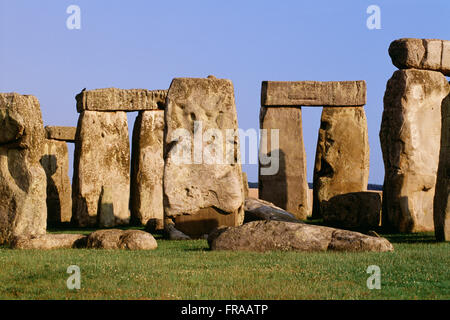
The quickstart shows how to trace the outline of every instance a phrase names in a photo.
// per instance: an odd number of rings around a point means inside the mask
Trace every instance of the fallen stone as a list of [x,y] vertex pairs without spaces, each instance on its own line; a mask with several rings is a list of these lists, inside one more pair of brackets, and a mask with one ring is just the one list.
[[77,111],[80,113],[87,110],[92,111],[138,111],[163,109],[164,107],[167,94],[167,90],[126,89],[106,88],[105,89],[85,90],[81,92],[76,96],[77,106]]
[[12,241],[11,246],[12,249],[33,249],[46,250],[57,249],[78,248],[82,248],[86,246],[87,236],[79,234],[45,234],[40,236],[32,237],[17,237]]
[[[273,203],[277,206],[285,210],[294,214],[298,219],[306,219],[308,211],[308,193],[306,155],[303,139],[302,126],[302,112],[301,108],[271,108],[261,107],[260,118],[260,127],[268,134],[261,134],[259,166],[259,198]],[[276,140],[276,131],[274,130],[278,130],[278,140]],[[275,140],[272,142],[272,136]]]
[[314,171],[313,184],[313,210],[312,217],[319,218],[323,216],[323,212],[322,203],[337,195],[346,193],[363,191],[367,189],[369,173],[369,145],[367,123],[365,113],[363,107],[351,107],[347,108],[329,107],[324,107],[322,113],[321,122],[318,139]]
[[47,220],[48,226],[71,221],[72,211],[72,197],[71,182],[69,176],[69,161],[68,150],[66,142],[46,139],[44,145],[44,154],[40,162],[45,171],[47,179],[47,195],[46,199],[47,207]]
[[96,226],[102,190],[106,187],[110,190],[108,203],[103,201],[103,209],[108,205],[114,213],[115,221],[113,225],[128,224],[130,217],[129,206],[130,184],[130,150],[128,132],[127,117],[125,112],[107,112],[85,111],[80,114],[75,147],[75,155],[73,181],[73,222],[80,226]]
[[164,193],[164,208],[166,217],[175,217],[181,215],[194,215],[201,209],[213,207],[224,214],[236,213],[242,222],[244,217],[243,210],[244,194],[240,161],[240,151],[237,118],[232,81],[223,79],[213,79],[175,78],[170,87],[167,98],[167,106],[165,112],[166,125],[165,142]]
[[450,41],[445,40],[431,39],[402,38],[394,41],[390,44],[389,53],[393,64],[400,69],[407,69],[411,68],[436,71],[442,72],[445,76],[450,76]]
[[76,134],[76,127],[53,126],[52,126],[46,126],[45,129],[46,133],[46,137],[47,139],[58,140],[68,142],[75,142]]
[[263,81],[262,86],[261,106],[298,106],[362,106],[366,104],[366,85],[365,81],[331,81],[327,82],[313,81]]
[[446,79],[440,72],[409,69],[396,71],[388,82],[384,98],[384,109],[380,133],[380,139],[385,168],[385,177],[383,193],[383,225],[402,232],[434,231],[433,214],[433,202],[439,157],[441,128],[441,106],[444,99],[449,93],[449,85]]
[[298,219],[292,214],[276,206],[272,203],[260,199],[250,198],[246,198],[244,207],[245,213],[245,218],[244,223],[261,220],[264,220],[271,221],[269,220],[290,222],[303,223],[302,221]]
[[170,240],[191,240],[191,238],[182,232],[177,229],[176,228],[173,221],[170,219],[165,219],[164,230],[165,237]]
[[229,227],[217,229],[209,235],[208,242],[211,250],[254,251],[258,252],[275,251],[298,251],[303,252],[326,251],[339,251],[360,252],[369,251],[380,252],[393,251],[394,249],[391,243],[384,238],[373,237],[355,232],[320,226],[297,223],[277,221],[254,221],[238,227]]
[[87,243],[87,248],[96,249],[117,249],[140,250],[153,250],[157,248],[157,243],[153,236],[146,232],[138,230],[130,230],[109,229],[105,230],[99,230],[92,233],[88,236]]
[[364,229],[375,228],[381,226],[381,218],[382,196],[382,192],[371,192],[356,192],[337,195],[323,202],[323,221],[328,225],[348,229]]
[[163,150],[164,128],[164,111],[159,110],[157,111],[141,111],[136,119],[133,132],[132,160],[131,175],[131,196],[130,201],[131,219],[134,224],[146,225],[150,219],[159,220],[156,225],[162,229],[164,216],[163,199],[163,179],[164,165]]
[[434,220],[435,236],[438,241],[450,241],[450,171],[450,93],[443,101],[441,109],[442,130],[439,160],[435,194],[434,199]]
[[2,127],[0,133],[0,243],[8,242],[18,236],[35,236],[45,234],[47,213],[46,198],[46,176],[40,162],[43,155],[44,137],[44,130],[39,102],[34,96],[11,93],[0,93],[0,123]]

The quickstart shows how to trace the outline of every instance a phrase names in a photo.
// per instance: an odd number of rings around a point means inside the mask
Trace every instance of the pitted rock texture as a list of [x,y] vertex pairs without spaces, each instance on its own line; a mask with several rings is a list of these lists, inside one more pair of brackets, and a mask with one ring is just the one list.
[[163,109],[167,95],[167,90],[126,89],[106,88],[105,89],[85,90],[81,92],[76,96],[77,106],[77,111],[80,113],[87,110],[94,111],[133,111],[152,110]]
[[163,151],[164,129],[165,124],[164,119],[164,111],[159,110],[155,111],[141,111],[136,119],[133,132],[132,160],[131,175],[131,196],[130,205],[132,222],[137,224],[146,225],[149,219],[160,220],[156,225],[163,227],[164,212],[163,205],[163,180],[164,164]]
[[374,237],[355,232],[313,225],[298,223],[275,221],[254,221],[238,227],[233,227],[219,228],[209,235],[208,242],[211,250],[253,251],[259,252],[272,251],[303,251],[307,252],[322,251],[340,251],[359,252],[370,251],[379,252],[394,251],[392,244],[386,238]]
[[[261,137],[259,161],[259,198],[273,203],[277,206],[286,210],[294,214],[298,219],[306,219],[308,212],[308,193],[306,155],[303,139],[302,124],[302,112],[301,108],[284,107],[275,108],[267,107],[261,107],[260,116],[260,129],[267,130],[266,134],[262,133]],[[278,140],[275,136],[278,131]]]
[[380,138],[385,168],[385,175],[383,195],[383,225],[392,227],[401,232],[411,232],[430,231],[434,230],[433,215],[433,202],[439,157],[441,133],[441,108],[444,98],[449,94],[449,85],[445,77],[440,72],[409,69],[396,71],[388,82],[384,98],[384,109],[380,133]]
[[400,69],[407,69],[411,68],[435,71],[441,71],[445,76],[450,76],[450,40],[428,39],[403,38],[394,41],[390,44],[389,53],[393,64]]
[[52,126],[46,126],[45,128],[46,134],[46,138],[48,139],[64,141],[69,142],[75,142],[76,134],[76,127],[53,126]]
[[108,229],[103,230],[99,230],[92,233],[88,236],[87,243],[87,248],[94,249],[117,249],[140,250],[153,250],[157,248],[157,242],[151,234],[140,230],[130,230]]
[[[80,114],[76,138],[72,196],[73,200],[73,222],[80,226],[96,226],[99,209],[99,203],[102,203],[102,209],[105,213],[108,205],[115,218],[114,225],[128,224],[130,218],[129,205],[130,183],[130,151],[127,120],[126,112],[107,112],[85,111]],[[109,191],[108,198],[111,200],[101,202],[102,190],[106,187]]]
[[323,216],[323,212],[322,203],[337,195],[346,193],[363,191],[367,189],[369,173],[369,146],[367,122],[363,107],[350,107],[346,108],[334,107],[324,107],[322,113],[317,146],[313,182],[314,186],[313,191],[313,217],[319,218]]
[[223,79],[211,78],[205,79],[183,78],[175,78],[170,86],[165,113],[166,125],[165,137],[164,198],[165,217],[174,217],[184,214],[192,215],[198,213],[200,209],[213,207],[224,214],[237,213],[243,222],[243,210],[244,194],[240,161],[240,151],[237,118],[232,81]]
[[43,155],[44,137],[44,130],[39,102],[34,96],[14,93],[0,93],[0,123],[1,127],[0,134],[0,243],[9,242],[16,236],[34,236],[45,234],[47,213],[46,198],[46,176],[40,162]]

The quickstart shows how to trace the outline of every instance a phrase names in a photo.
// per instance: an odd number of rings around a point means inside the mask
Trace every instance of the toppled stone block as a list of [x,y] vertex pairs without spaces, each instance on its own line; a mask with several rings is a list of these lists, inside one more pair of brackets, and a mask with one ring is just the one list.
[[272,203],[260,199],[250,198],[246,198],[244,210],[245,210],[245,218],[244,223],[261,220],[274,221],[282,221],[289,222],[304,223],[298,219],[292,214],[276,206]]
[[431,39],[402,38],[394,41],[390,44],[389,53],[393,64],[400,69],[407,69],[411,68],[443,72],[442,73],[447,76],[450,76],[450,41],[445,40]]
[[0,123],[2,127],[0,133],[0,243],[8,242],[18,236],[35,236],[45,234],[47,213],[46,198],[46,175],[40,163],[43,154],[44,138],[44,130],[39,102],[34,96],[14,93],[0,93]]
[[92,111],[132,111],[155,110],[164,108],[167,94],[167,90],[126,89],[106,88],[105,89],[85,90],[81,92],[76,96],[77,106],[77,111],[80,113],[87,110]]
[[56,126],[47,126],[45,127],[46,137],[47,139],[64,141],[67,142],[75,142],[77,128],[76,127]]
[[151,234],[140,230],[130,230],[109,229],[105,230],[99,230],[90,234],[87,239],[87,248],[94,249],[116,249],[139,250],[153,250],[157,248],[157,242]]
[[32,249],[47,250],[58,249],[79,248],[83,248],[86,246],[87,236],[79,234],[45,234],[40,236],[30,237],[15,237],[11,244],[12,249]]
[[365,81],[331,81],[327,82],[311,81],[263,81],[262,88],[261,105],[264,106],[354,106],[362,106],[366,104],[366,85]]
[[391,227],[401,232],[434,231],[433,214],[433,202],[439,157],[441,134],[441,108],[444,98],[448,95],[450,88],[446,79],[440,72],[411,69],[396,71],[388,82],[384,98],[384,109],[380,133],[380,139],[385,168],[385,176],[383,194],[383,225]]

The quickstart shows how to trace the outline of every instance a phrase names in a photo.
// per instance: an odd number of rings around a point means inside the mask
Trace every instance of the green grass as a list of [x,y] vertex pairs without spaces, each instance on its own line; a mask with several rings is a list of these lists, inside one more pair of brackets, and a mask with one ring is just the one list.
[[[153,251],[122,251],[71,249],[49,251],[0,249],[0,299],[450,299],[450,243],[435,243],[433,234],[385,235],[394,243],[395,253],[317,253],[274,252],[262,253],[240,252],[209,252],[206,240],[178,241],[167,241],[156,235],[159,247]],[[66,272],[68,266],[75,264],[81,268],[81,290],[67,290],[66,281],[69,276]],[[365,284],[369,275],[366,270],[369,265],[378,265],[381,269],[381,290],[369,290]],[[75,229],[63,232],[80,232]]]

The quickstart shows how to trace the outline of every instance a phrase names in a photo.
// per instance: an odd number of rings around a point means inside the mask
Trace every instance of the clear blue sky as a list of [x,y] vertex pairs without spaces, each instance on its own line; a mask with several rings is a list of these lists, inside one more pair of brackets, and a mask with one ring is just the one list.
[[[259,128],[260,90],[262,80],[316,80],[321,81],[344,80],[366,80],[368,89],[367,113],[371,154],[370,182],[382,184],[384,175],[384,169],[378,136],[383,108],[383,95],[387,81],[395,70],[387,53],[388,46],[392,40],[403,37],[450,39],[450,1],[379,0],[337,1],[237,1],[199,0],[182,1],[42,0],[0,0],[0,91],[35,95],[40,101],[45,125],[76,126],[77,118],[74,96],[85,87],[89,89],[110,87],[129,88],[167,89],[173,77],[205,77],[211,73],[217,77],[230,79],[234,82],[239,125],[242,129]],[[303,119],[308,166],[308,180],[312,181],[313,168],[321,108],[304,108]],[[81,30],[66,29],[67,7],[73,3],[81,8]],[[366,27],[367,7],[374,4],[381,8],[381,30],[370,30]],[[244,165],[250,181],[257,181],[257,165]],[[130,114],[130,131],[136,114]]]

